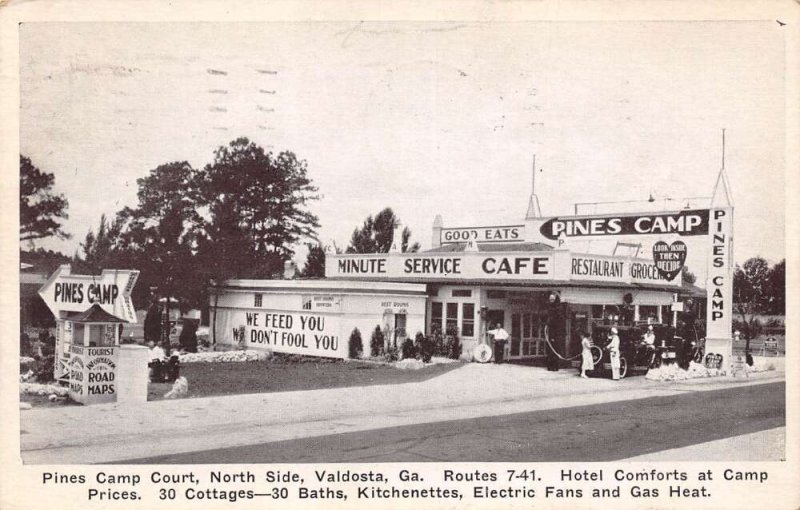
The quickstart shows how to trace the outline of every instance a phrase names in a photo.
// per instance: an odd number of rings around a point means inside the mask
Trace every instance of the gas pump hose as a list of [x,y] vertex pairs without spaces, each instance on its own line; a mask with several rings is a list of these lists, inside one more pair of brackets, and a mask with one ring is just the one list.
[[563,357],[554,347],[551,342],[549,338],[549,331],[546,325],[544,329],[544,334],[545,340],[555,355],[560,359],[566,361],[570,361],[579,357],[583,355],[580,353],[572,357],[568,358]]

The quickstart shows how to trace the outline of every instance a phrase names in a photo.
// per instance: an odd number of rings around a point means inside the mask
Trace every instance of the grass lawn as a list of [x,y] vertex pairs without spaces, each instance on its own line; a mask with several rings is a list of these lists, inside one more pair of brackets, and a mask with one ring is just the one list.
[[[765,335],[762,335],[750,340],[750,350],[753,355],[759,355],[764,341],[769,336]],[[781,356],[785,355],[786,351],[786,342],[785,335],[769,335],[777,340],[778,346],[778,350]],[[733,352],[744,351],[746,343],[743,337],[739,342],[733,342]],[[766,356],[774,356],[774,353],[770,352]]]
[[[274,358],[266,361],[217,363],[186,363],[181,365],[180,375],[186,377],[189,387],[189,397],[199,397],[238,394],[276,392],[390,384],[406,383],[422,381],[438,376],[462,365],[461,363],[433,364],[418,370],[402,370],[386,365],[356,361],[320,360],[287,361]],[[161,383],[149,383],[148,400],[160,400],[173,384]]]

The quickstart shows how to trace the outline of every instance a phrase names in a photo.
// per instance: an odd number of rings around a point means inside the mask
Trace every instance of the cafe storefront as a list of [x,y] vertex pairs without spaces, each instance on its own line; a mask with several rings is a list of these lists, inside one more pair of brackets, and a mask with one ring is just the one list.
[[489,341],[486,331],[500,324],[510,333],[510,340],[505,347],[505,359],[520,360],[544,357],[547,338],[547,320],[550,294],[558,296],[564,321],[562,338],[551,339],[559,353],[568,358],[580,352],[579,331],[592,329],[597,324],[630,324],[669,323],[672,317],[671,305],[681,287],[680,277],[669,281],[662,277],[651,260],[630,257],[593,255],[553,249],[539,243],[494,243],[474,246],[467,252],[463,244],[416,254],[351,254],[329,255],[326,260],[326,275],[329,280],[342,282],[373,281],[413,282],[426,285],[424,332],[429,335],[438,332],[456,333],[464,345],[462,358],[469,359],[475,346]]
[[[325,278],[318,285],[337,286],[330,294],[363,294],[363,285],[375,286],[353,309],[344,308],[328,322],[340,321],[340,336],[356,325],[383,324],[387,330],[404,331],[404,338],[414,337],[415,333],[457,335],[463,344],[462,358],[471,359],[474,348],[490,342],[488,331],[499,324],[511,335],[503,353],[505,359],[521,360],[545,356],[549,343],[562,358],[573,357],[580,352],[579,332],[615,325],[631,327],[653,324],[675,324],[682,288],[682,272],[690,249],[705,254],[707,269],[705,350],[729,362],[731,358],[732,260],[733,206],[726,174],[721,169],[708,208],[647,212],[542,217],[534,194],[523,222],[502,226],[444,227],[440,216],[433,221],[432,249],[418,253],[401,253],[395,244],[389,253],[326,255]],[[247,300],[258,294],[279,300],[274,307],[297,308],[309,284],[295,279],[279,292],[262,282],[253,282]],[[225,288],[223,292],[223,338],[232,342],[251,332],[235,333],[248,319],[244,306],[227,295],[245,290]],[[585,240],[613,240],[618,244],[611,255],[585,252]],[[408,312],[395,312],[396,291],[412,293],[414,297],[396,302],[409,304]],[[639,253],[644,243],[632,239],[651,239],[652,247],[646,257]],[[636,249],[617,255],[619,245]]]

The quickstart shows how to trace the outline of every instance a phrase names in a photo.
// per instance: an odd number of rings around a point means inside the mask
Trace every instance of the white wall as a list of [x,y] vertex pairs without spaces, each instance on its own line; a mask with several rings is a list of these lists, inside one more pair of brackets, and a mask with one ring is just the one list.
[[[413,338],[417,331],[424,332],[426,295],[421,294],[411,295],[386,293],[326,292],[301,287],[296,291],[261,289],[226,289],[221,292],[216,320],[216,342],[225,345],[239,345],[249,348],[307,355],[342,358],[348,357],[348,342],[353,329],[357,327],[362,335],[363,356],[370,356],[370,338],[376,326],[393,331],[395,326],[395,314],[404,314],[406,318],[406,329],[408,337]],[[315,297],[324,297],[329,306],[323,309],[314,302],[311,309],[304,309],[303,305]],[[261,295],[261,307],[254,306],[256,293]],[[323,329],[308,328],[312,324],[325,324]],[[214,301],[213,295],[210,302],[213,309]]]

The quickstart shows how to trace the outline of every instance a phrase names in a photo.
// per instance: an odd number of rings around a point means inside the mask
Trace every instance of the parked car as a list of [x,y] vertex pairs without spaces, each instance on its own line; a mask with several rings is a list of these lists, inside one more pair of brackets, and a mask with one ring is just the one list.
[[677,342],[674,333],[674,329],[667,325],[657,324],[653,325],[656,338],[654,349],[647,349],[642,344],[643,337],[647,330],[648,325],[603,325],[594,326],[592,332],[593,340],[596,345],[603,347],[603,355],[601,361],[595,366],[594,375],[605,377],[611,377],[610,354],[605,347],[609,344],[608,336],[612,328],[617,328],[620,341],[620,377],[624,378],[627,375],[643,375],[652,367],[656,366],[665,361],[670,362],[678,357],[678,352],[682,350],[683,341]]

